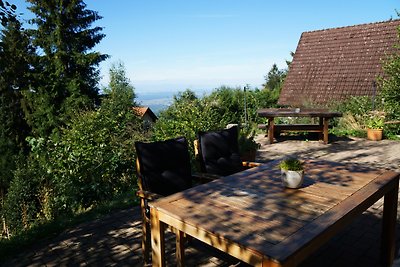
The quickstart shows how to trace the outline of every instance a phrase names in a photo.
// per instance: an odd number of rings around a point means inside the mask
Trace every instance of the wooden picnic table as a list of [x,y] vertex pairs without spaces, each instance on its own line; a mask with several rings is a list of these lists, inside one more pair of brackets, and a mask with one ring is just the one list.
[[153,266],[165,266],[164,230],[169,225],[176,230],[177,261],[179,266],[184,266],[184,258],[183,241],[186,234],[254,266],[296,266],[379,199],[384,196],[383,222],[381,237],[381,258],[384,266],[390,266],[393,261],[395,253],[395,233],[399,179],[399,173],[372,169],[358,165],[342,164],[325,161],[315,161],[307,160],[306,164],[304,185],[298,189],[288,189],[283,187],[280,178],[280,170],[270,164],[260,166],[198,186],[151,203],[151,214],[152,254]]
[[[329,119],[336,117],[341,117],[342,113],[338,112],[334,112],[324,109],[315,109],[293,108],[268,108],[266,109],[259,109],[257,112],[260,117],[264,117],[268,119],[268,123],[266,127],[268,131],[268,137],[269,143],[273,143],[274,137],[275,132],[288,131],[301,131],[316,132],[320,133],[320,137],[326,145],[328,142],[328,135]],[[274,117],[319,117],[319,124],[297,124],[285,125],[281,124],[277,125],[274,124]]]

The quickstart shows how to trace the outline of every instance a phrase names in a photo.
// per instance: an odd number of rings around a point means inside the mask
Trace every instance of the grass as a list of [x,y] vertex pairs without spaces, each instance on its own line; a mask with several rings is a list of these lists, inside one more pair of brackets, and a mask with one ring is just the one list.
[[39,241],[53,238],[67,229],[75,226],[79,224],[97,219],[109,214],[115,211],[125,209],[133,206],[138,205],[138,201],[133,191],[125,192],[118,196],[113,200],[99,204],[98,206],[84,212],[71,216],[61,218],[35,226],[19,234],[14,236],[10,239],[0,239],[0,262],[10,259],[14,257]]

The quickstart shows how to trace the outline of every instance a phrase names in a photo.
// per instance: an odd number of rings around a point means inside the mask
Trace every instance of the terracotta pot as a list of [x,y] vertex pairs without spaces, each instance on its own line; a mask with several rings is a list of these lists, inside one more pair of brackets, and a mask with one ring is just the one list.
[[368,140],[377,141],[382,140],[382,134],[383,130],[381,129],[369,129],[368,127],[367,132],[367,138]]

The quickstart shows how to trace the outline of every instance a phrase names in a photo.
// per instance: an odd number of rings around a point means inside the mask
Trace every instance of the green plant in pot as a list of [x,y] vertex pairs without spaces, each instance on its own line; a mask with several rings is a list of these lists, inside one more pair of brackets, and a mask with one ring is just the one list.
[[239,137],[238,141],[239,147],[239,153],[243,161],[255,161],[256,153],[259,148],[260,148],[260,144],[258,143],[254,140],[255,132],[256,131],[252,131],[250,127],[245,127],[247,128],[242,128],[239,133]]
[[381,111],[373,111],[368,114],[368,116],[366,121],[367,131],[367,137],[369,140],[378,141],[382,139],[383,133],[383,129],[385,122],[385,112]]
[[289,188],[298,188],[302,185],[304,177],[304,163],[296,158],[292,157],[289,157],[284,159],[280,162],[278,166],[280,167],[281,171],[281,178],[284,185]]

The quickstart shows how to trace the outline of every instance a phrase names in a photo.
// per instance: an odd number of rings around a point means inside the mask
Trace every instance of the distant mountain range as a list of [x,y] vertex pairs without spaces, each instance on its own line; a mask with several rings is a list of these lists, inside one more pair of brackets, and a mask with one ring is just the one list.
[[[166,92],[136,92],[136,101],[140,104],[138,105],[150,107],[151,110],[158,116],[161,111],[167,108],[171,105],[173,100],[173,96],[178,94],[180,92],[176,91],[178,92],[164,91]],[[204,96],[202,95],[208,91],[203,90],[192,90],[199,96]]]
[[170,105],[172,104],[173,96],[178,93],[170,92],[158,92],[142,93],[138,92],[137,95],[136,101],[142,106],[147,106],[158,116],[160,112],[161,111],[165,109]]

